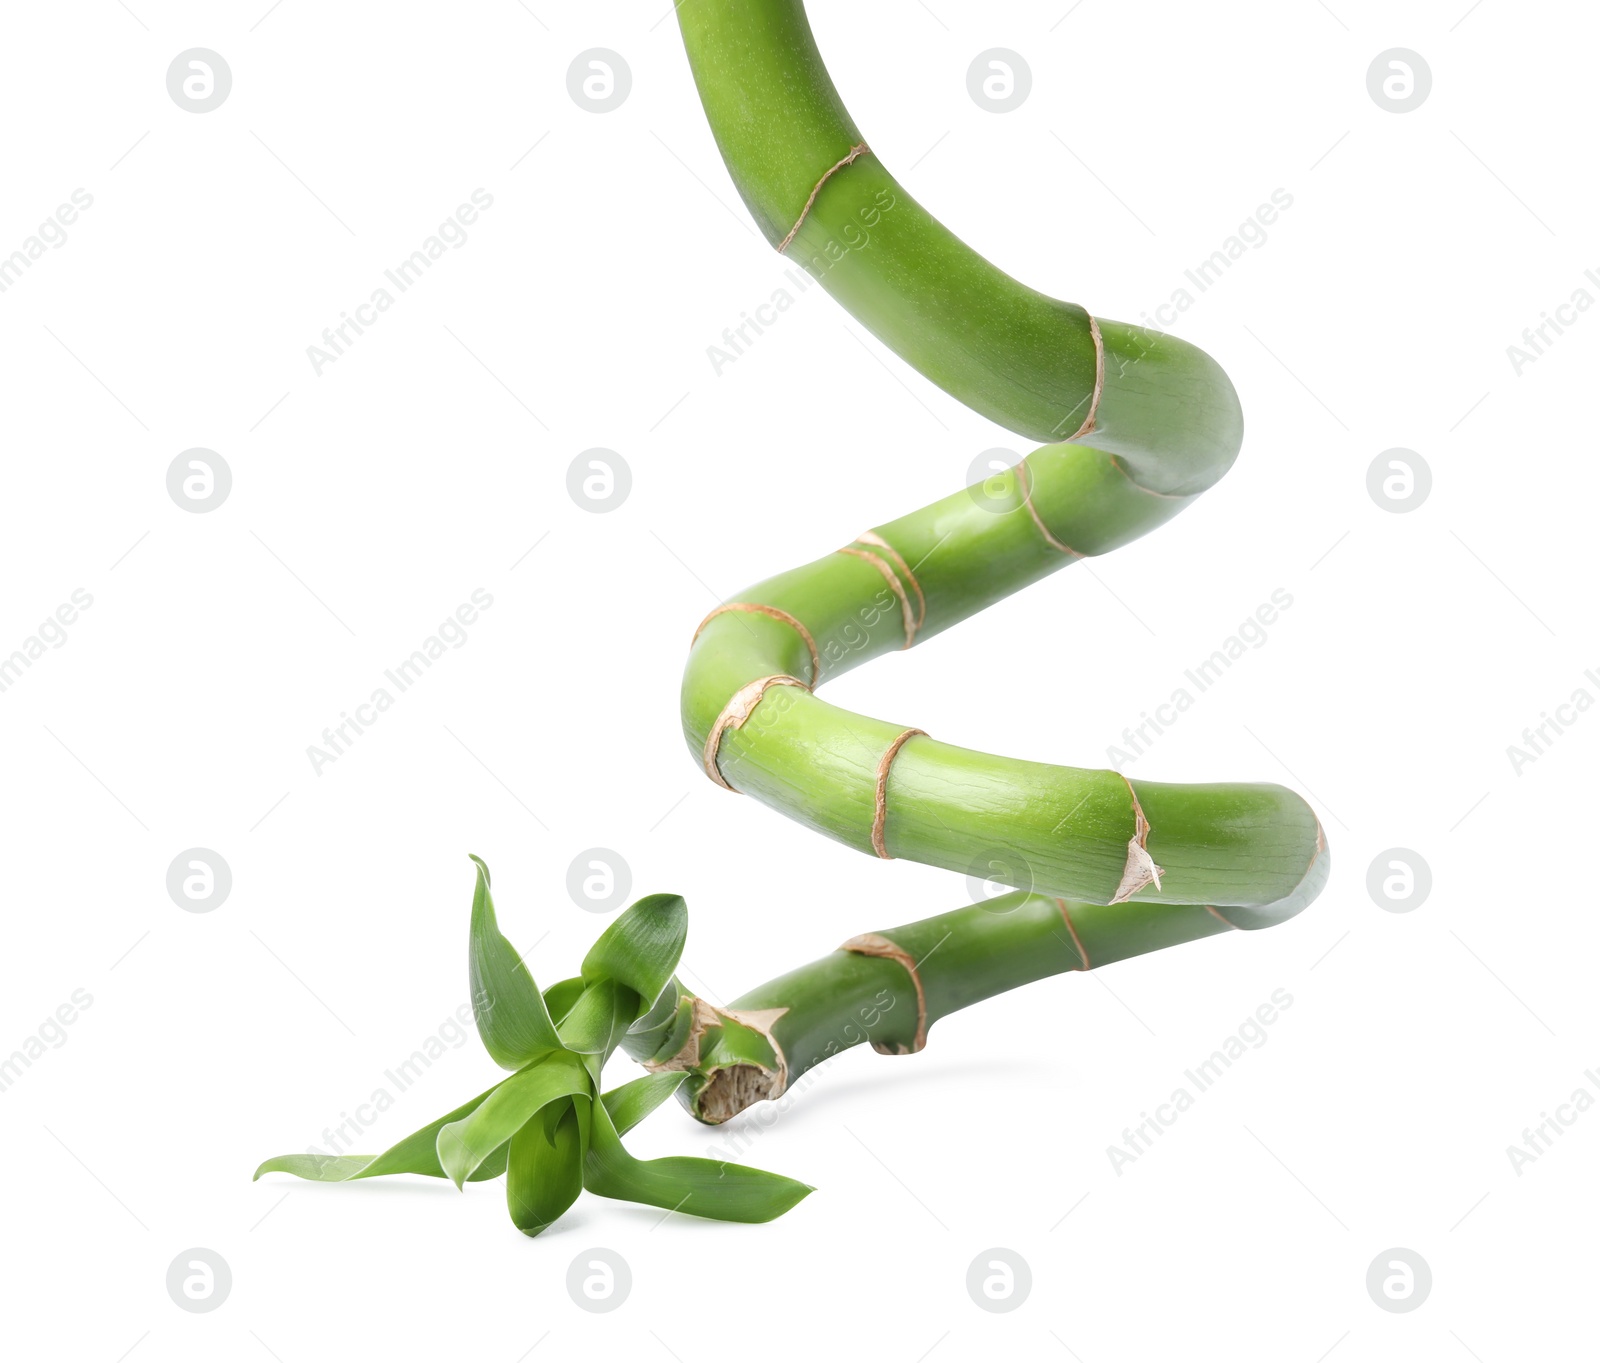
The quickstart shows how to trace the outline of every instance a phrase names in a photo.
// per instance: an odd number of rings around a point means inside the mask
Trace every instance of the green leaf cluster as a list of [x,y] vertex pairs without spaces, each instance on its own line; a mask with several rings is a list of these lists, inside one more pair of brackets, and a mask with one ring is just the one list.
[[374,1156],[285,1155],[263,1161],[253,1177],[275,1171],[326,1183],[405,1172],[450,1179],[458,1186],[505,1175],[508,1209],[513,1225],[531,1237],[553,1224],[583,1191],[726,1221],[765,1222],[791,1209],[812,1189],[784,1176],[715,1160],[682,1156],[640,1161],[627,1152],[620,1138],[676,1091],[688,1076],[684,1071],[652,1073],[602,1093],[602,1068],[632,1027],[650,1025],[653,1013],[675,1013],[678,991],[674,975],[687,935],[687,906],[680,896],[659,893],[636,901],[610,924],[584,958],[579,974],[540,991],[523,959],[498,928],[486,863],[474,856],[477,872],[469,935],[469,983],[477,1030],[490,1057],[510,1074],[498,1084]]

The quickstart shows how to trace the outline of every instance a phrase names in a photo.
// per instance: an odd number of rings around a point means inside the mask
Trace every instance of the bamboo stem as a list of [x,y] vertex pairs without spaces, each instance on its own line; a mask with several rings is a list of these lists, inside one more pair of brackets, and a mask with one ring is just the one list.
[[[960,401],[1011,430],[1048,442],[1006,473],[869,532],[830,555],[760,583],[704,620],[692,643],[681,694],[684,737],[710,777],[858,850],[982,875],[999,863],[1017,894],[885,933],[871,934],[720,1009],[687,995],[662,999],[624,1045],[653,1067],[690,1072],[682,1093],[702,1120],[721,1121],[750,1102],[775,1096],[826,1054],[864,1039],[884,1049],[919,1050],[931,1023],[954,1009],[1027,981],[1234,928],[1265,928],[1303,909],[1326,883],[1329,856],[1321,827],[1305,800],[1276,784],[1171,785],[985,754],[827,704],[813,694],[823,682],[891,649],[908,648],[1077,559],[1110,551],[1162,524],[1228,472],[1243,439],[1239,401],[1222,369],[1186,341],[1100,318],[1020,284],[959,241],[898,185],[849,116],[818,54],[801,0],[682,0],[677,11],[689,61],[713,133],[736,187],[770,244],[802,265],[887,346]],[[1044,715],[1062,682],[1020,659],[1000,702]]]
[[958,400],[1002,425],[1038,441],[1057,442],[1094,435],[1098,448],[1128,458],[1130,471],[1150,488],[1172,495],[1199,491],[1219,476],[1237,452],[1241,427],[1238,403],[1222,370],[1203,352],[1175,337],[1089,315],[1083,307],[1049,297],[1015,280],[953,236],[894,179],[853,122],[821,60],[801,0],[681,0],[677,12],[690,67],[715,139],[738,191],[769,243],[798,262],[884,343]]
[[[1174,786],[983,754],[828,705],[813,694],[821,682],[893,647],[908,648],[1077,558],[1105,552],[1163,523],[1228,471],[1243,439],[1239,402],[1224,372],[1200,350],[1178,339],[1108,321],[1022,285],[960,242],[907,194],[870,150],[827,75],[800,0],[685,0],[676,10],[697,89],[731,177],[769,242],[797,259],[886,344],[960,400],[1011,429],[1049,441],[1009,474],[865,534],[832,555],[762,583],[704,622],[691,649],[681,694],[685,736],[710,777],[857,849],[965,871],[998,857],[1014,867],[1016,888],[1102,904],[1133,900],[1218,907],[1263,926],[1301,908],[1327,877],[1326,843],[1314,814],[1301,798],[1277,785]],[[1004,701],[1040,711],[1059,683],[1019,667],[1020,684]]]
[[[1106,906],[1065,901],[1044,895],[1015,892],[924,920],[852,939],[830,954],[755,988],[721,1009],[671,986],[653,1014],[640,1020],[621,1047],[652,1069],[686,1069],[689,1077],[677,1095],[697,1120],[719,1124],[758,1101],[778,1098],[811,1069],[843,1051],[866,1042],[885,1055],[915,1053],[936,1021],[974,1003],[1054,975],[1093,968],[1230,930],[1232,925],[1211,908],[1147,903]],[[693,1036],[672,1030],[670,1018],[687,1010],[693,1017]]]
[[[1193,498],[1151,497],[1127,478],[1113,456],[1065,443],[1037,450],[1013,470],[870,532],[851,547],[760,583],[704,621],[691,647],[681,695],[685,741],[712,778],[864,853],[911,859],[966,873],[999,859],[1011,868],[1014,888],[1102,904],[1130,900],[1217,907],[1243,926],[1264,926],[1304,907],[1325,881],[1328,855],[1319,822],[1302,798],[1279,785],[1223,784],[1180,786],[984,754],[833,706],[812,694],[818,685],[878,655],[925,639],[1076,559],[1058,546],[1097,555],[1162,522]],[[1044,713],[1061,682],[1020,665],[1006,702]]]

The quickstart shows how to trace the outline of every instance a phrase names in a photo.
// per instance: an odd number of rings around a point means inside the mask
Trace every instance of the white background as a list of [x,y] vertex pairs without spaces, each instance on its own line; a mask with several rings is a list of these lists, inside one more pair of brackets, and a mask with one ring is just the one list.
[[[1040,984],[943,1022],[916,1059],[853,1052],[830,1066],[744,1156],[820,1189],[779,1223],[731,1227],[590,1198],[537,1241],[509,1226],[498,1184],[249,1182],[260,1158],[316,1143],[462,1004],[471,850],[491,862],[503,924],[545,984],[571,972],[603,920],[568,899],[566,867],[586,847],[617,849],[640,892],[679,890],[692,906],[685,979],[723,1001],[851,936],[959,905],[958,876],[853,854],[705,781],[678,736],[677,676],[692,627],[716,600],[959,487],[980,450],[1027,447],[921,381],[815,288],[719,378],[705,348],[785,281],[721,168],[664,3],[321,7],[108,2],[10,8],[0,66],[7,153],[0,251],[13,251],[79,186],[94,204],[0,299],[6,445],[2,653],[82,587],[94,604],[0,699],[8,936],[0,967],[0,1054],[20,1045],[79,988],[94,1001],[0,1099],[6,1158],[4,1335],[18,1358],[270,1359],[745,1356],[1516,1360],[1561,1353],[1587,1334],[1599,1114],[1586,1113],[1519,1176],[1506,1150],[1581,1085],[1596,1093],[1589,782],[1600,724],[1591,711],[1518,775],[1506,750],[1597,666],[1587,546],[1595,492],[1592,374],[1600,321],[1589,313],[1518,376],[1505,350],[1599,268],[1592,161],[1594,15],[1580,6],[1447,3],[1051,4],[815,0],[813,22],[836,81],[878,155],[955,231],[1024,281],[1136,322],[1280,187],[1295,203],[1174,328],[1221,359],[1245,401],[1247,446],[1220,487],[1151,538],[836,684],[829,698],[975,747],[1089,767],[1278,587],[1295,599],[1271,634],[1128,770],[1151,780],[1283,780],[1313,797],[1334,848],[1328,891],[1292,923]],[[467,639],[320,776],[305,750],[478,587],[494,597]],[[467,238],[319,377],[305,352],[479,186],[495,199]],[[1295,1001],[1248,1056],[1119,1176],[1106,1151],[1277,988]],[[473,1038],[432,1067],[362,1140],[375,1150],[488,1085],[497,1073]],[[227,1259],[233,1293],[210,1315],[178,1311],[163,1286],[172,1257],[200,1245]],[[594,1245],[626,1257],[633,1294],[611,1315],[580,1312],[565,1291],[568,1263]],[[164,888],[170,860],[197,845],[227,859],[234,889],[214,913],[181,913]],[[1033,1295],[1009,1315],[980,1312],[964,1290],[968,1264],[996,1245],[1029,1262]],[[171,58],[196,45],[225,55],[234,88],[214,113],[181,111],[164,88]],[[590,446],[620,451],[634,473],[628,502],[596,516],[568,498],[566,467]],[[234,477],[221,509],[189,515],[167,496],[166,467],[190,446],[218,450]],[[1379,1311],[1364,1286],[1369,1263],[1395,1245],[1427,1259],[1433,1294],[1412,1314]],[[1367,94],[1368,63],[1394,45],[1422,53],[1435,83],[1415,113],[1386,113]],[[1369,862],[1398,845],[1431,865],[1433,893],[1411,914],[1381,912],[1365,888]],[[1391,446],[1419,451],[1435,480],[1422,508],[1397,516],[1367,495],[1368,464]],[[966,68],[992,46],[1020,52],[1034,75],[1027,103],[997,116],[968,98]],[[568,97],[567,65],[593,46],[625,57],[632,94],[603,116]],[[639,1154],[700,1153],[723,1139],[669,1106],[630,1138]]]

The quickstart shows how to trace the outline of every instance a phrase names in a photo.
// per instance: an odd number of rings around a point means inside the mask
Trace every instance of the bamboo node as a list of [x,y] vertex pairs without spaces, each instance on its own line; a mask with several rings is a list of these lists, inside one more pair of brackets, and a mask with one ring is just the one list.
[[898,599],[901,608],[905,639],[902,649],[909,649],[914,643],[918,627],[906,588],[889,562],[871,550],[850,545],[841,548],[837,551],[860,559],[873,565],[884,578]]
[[926,621],[926,599],[922,588],[912,570],[897,550],[873,530],[869,530],[855,537],[857,543],[873,545],[884,550],[891,557],[903,576],[910,584],[918,600],[918,614],[917,623],[919,630]]
[[1115,904],[1127,901],[1147,886],[1153,884],[1157,890],[1161,889],[1160,878],[1164,870],[1154,862],[1146,847],[1151,830],[1134,789],[1126,777],[1122,776],[1129,793],[1135,818],[1135,835],[1128,843],[1127,857],[1121,879],[1110,903]]
[[872,1047],[878,1054],[901,1055],[920,1052],[926,1045],[928,1023],[925,993],[916,961],[898,945],[881,934],[869,933],[851,937],[837,949],[871,957],[892,960],[907,971],[914,985],[917,1002],[917,1025],[912,1044],[908,1049],[903,1044],[892,1047],[876,1041],[871,1042]]
[[728,790],[738,792],[722,775],[718,762],[721,741],[726,729],[743,727],[769,687],[776,685],[797,687],[808,692],[810,688],[805,682],[786,674],[776,674],[755,679],[741,687],[726,704],[714,723],[705,743],[703,761],[706,773],[715,783]]
[[1073,558],[1082,558],[1087,556],[1058,539],[1046,526],[1032,498],[1031,474],[1025,458],[1015,466],[1018,482],[1024,505],[1040,534],[1053,548]]
[[742,613],[759,614],[786,624],[796,631],[807,647],[812,667],[810,685],[814,687],[820,679],[820,655],[813,637],[805,625],[794,616],[776,607],[759,603],[733,602],[720,605],[707,614],[697,627],[691,641],[691,647],[712,619],[726,613]]
[[1105,381],[1105,356],[1104,343],[1097,319],[1090,313],[1088,320],[1095,351],[1095,376],[1088,413],[1080,427],[1068,441],[1074,441],[1085,437],[1095,429]]
[[907,728],[894,739],[879,760],[876,773],[874,816],[871,832],[872,846],[879,859],[893,859],[886,849],[885,832],[887,813],[887,784],[891,765],[906,741],[915,736],[926,736],[925,731],[915,728]]
[[835,163],[818,179],[806,201],[799,216],[785,237],[776,249],[781,254],[785,252],[799,231],[810,211],[822,187],[835,173],[856,160],[859,156],[870,153],[870,148],[863,142],[851,147],[847,154]]

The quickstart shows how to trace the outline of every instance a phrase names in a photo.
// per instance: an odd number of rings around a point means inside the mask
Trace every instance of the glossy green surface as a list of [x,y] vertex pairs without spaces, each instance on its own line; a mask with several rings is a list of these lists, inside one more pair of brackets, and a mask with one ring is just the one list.
[[[1139,901],[1237,908],[1273,920],[1301,907],[1327,870],[1320,826],[1303,798],[1277,784],[1214,783],[1180,786],[978,752],[926,736],[909,739],[892,764],[887,789],[886,846],[891,855],[968,873],[976,861],[1001,855],[1019,869],[1018,888],[1103,904],[1117,893],[1137,826],[1131,789],[1151,826],[1145,847],[1164,874],[1135,895]],[[870,855],[878,763],[897,734],[916,723],[914,713],[885,720],[860,716],[793,686],[770,688],[743,726],[723,732],[718,767],[730,785],[820,832]],[[1019,475],[1011,470],[876,530],[901,554],[923,595],[896,569],[909,600],[927,613],[914,639],[922,640],[1075,560],[1050,544],[1023,502]],[[906,643],[901,602],[872,564],[838,552],[752,587],[737,599],[776,607],[803,623],[818,648],[822,682]],[[1163,522],[1193,498],[1156,497],[1132,482],[1110,457],[1080,445],[1039,448],[1025,460],[1033,509],[1055,540],[1090,553],[1104,552]],[[731,611],[709,620],[691,650],[681,694],[685,740],[697,761],[728,699],[751,679],[780,673],[811,681],[810,650],[793,626],[767,616]],[[1060,684],[1018,665],[998,703],[1027,706],[1052,705]]]
[[[879,933],[912,958],[922,985],[928,1027],[959,1010],[999,994],[1064,973],[1099,968],[1132,957],[1226,932],[1234,927],[1201,907],[1142,903],[1107,907],[1022,892],[1013,892]],[[772,1026],[772,1038],[782,1050],[789,1092],[804,1074],[834,1056],[867,1042],[894,1052],[911,1049],[919,1026],[916,982],[901,962],[840,949],[754,988],[727,1006],[733,1011],[783,1010]],[[718,1071],[739,1063],[773,1070],[779,1062],[772,1046],[747,1028],[729,1023],[708,1030],[701,1039],[699,1061],[678,1095],[692,1114],[707,1120],[699,1102]],[[630,1054],[648,1059],[664,1032],[659,1018],[642,1020],[623,1044]],[[674,1002],[685,997],[680,984]]]
[[[897,182],[851,119],[821,60],[800,0],[683,0],[677,11],[695,83],[730,176],[769,243],[803,266],[876,337],[949,394],[1008,429],[1048,443],[1012,470],[875,530],[894,552],[875,547],[895,582],[857,555],[838,552],[767,579],[735,599],[783,611],[800,623],[732,611],[708,621],[690,652],[681,695],[684,736],[697,762],[727,703],[750,681],[783,674],[806,685],[770,687],[745,721],[721,734],[715,769],[735,788],[814,829],[871,855],[879,764],[914,715],[882,720],[855,715],[813,695],[817,685],[874,657],[928,638],[1080,557],[1107,552],[1161,525],[1228,472],[1243,439],[1240,403],[1222,368],[1187,341],[1099,317],[1022,285],[953,236]],[[1019,894],[889,933],[915,957],[934,932],[949,938],[922,971],[930,1021],[977,999],[1080,964],[1056,899],[1062,897],[1094,965],[1235,927],[1266,927],[1303,909],[1325,884],[1329,861],[1320,826],[1305,800],[1276,784],[1172,785],[988,754],[917,735],[901,746],[886,779],[888,853],[969,874],[1001,863]],[[772,1034],[788,1057],[789,1082],[824,1055],[866,1039],[905,1046],[916,1031],[908,972],[893,961],[842,952],[803,968],[736,1001],[735,1009],[787,1008]],[[717,1068],[779,1063],[763,1036],[730,1023],[707,1034],[697,1079],[679,1092],[692,1105]],[[1049,713],[1063,680],[1030,667],[1019,655],[988,703]],[[1138,835],[1161,877],[1128,894]],[[1103,651],[1092,665],[1117,666]]]
[[[1035,440],[1066,439],[1084,423],[1094,382],[1095,354],[1085,309],[1046,296],[1018,282],[960,241],[914,200],[870,152],[826,177],[787,252],[886,344],[946,391],[994,420]],[[799,0],[683,0],[677,14],[695,81],[717,143],[738,190],[767,239],[775,248],[785,240],[826,173],[863,141],[821,61]]]

